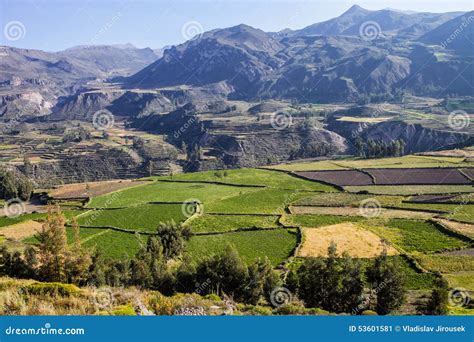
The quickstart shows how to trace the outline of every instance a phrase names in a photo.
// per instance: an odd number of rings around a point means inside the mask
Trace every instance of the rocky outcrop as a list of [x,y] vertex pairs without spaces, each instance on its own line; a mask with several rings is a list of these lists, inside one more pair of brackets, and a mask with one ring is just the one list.
[[41,94],[40,92],[34,91],[14,93],[6,95],[0,95],[0,117],[10,121],[21,122],[33,118],[50,114],[53,104],[54,99],[49,99]]
[[[438,150],[454,145],[461,144],[469,139],[469,134],[441,131],[425,127],[419,124],[409,124],[402,121],[390,121],[379,123],[363,123],[357,122],[337,121],[337,117],[330,120],[329,129],[338,133],[345,137],[353,143],[358,136],[365,141],[369,139],[388,142],[394,141],[400,139],[404,140],[406,144],[405,149],[405,153],[411,153]],[[354,152],[354,147],[351,143],[351,152]]]

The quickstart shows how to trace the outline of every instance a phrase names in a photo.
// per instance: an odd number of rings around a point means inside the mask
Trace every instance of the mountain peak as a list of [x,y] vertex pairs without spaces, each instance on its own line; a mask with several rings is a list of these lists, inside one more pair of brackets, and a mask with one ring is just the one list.
[[356,4],[351,7],[345,12],[340,16],[349,15],[360,13],[366,13],[371,11],[367,10]]

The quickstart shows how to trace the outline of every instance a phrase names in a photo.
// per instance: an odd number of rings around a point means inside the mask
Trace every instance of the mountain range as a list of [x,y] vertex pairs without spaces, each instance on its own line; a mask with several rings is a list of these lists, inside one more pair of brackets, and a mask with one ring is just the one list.
[[250,101],[265,99],[289,99],[301,102],[351,102],[363,100],[396,100],[405,92],[423,96],[440,97],[454,94],[465,96],[474,95],[473,43],[474,12],[426,13],[407,13],[389,9],[370,11],[355,5],[338,17],[297,30],[283,30],[279,32],[266,32],[244,24],[233,27],[208,31],[182,44],[170,47],[163,51],[136,48],[130,45],[110,46],[79,46],[59,52],[52,52],[0,46],[0,116],[14,112],[20,99],[27,102],[35,98],[35,105],[42,114],[46,114],[55,108],[59,110],[66,97],[109,87],[111,82],[120,89],[142,89],[146,90],[182,86],[198,89],[225,90],[215,96]]

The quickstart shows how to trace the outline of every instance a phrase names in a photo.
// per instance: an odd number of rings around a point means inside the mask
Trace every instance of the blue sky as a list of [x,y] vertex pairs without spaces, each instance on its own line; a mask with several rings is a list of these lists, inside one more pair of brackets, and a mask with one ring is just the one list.
[[[173,0],[48,0],[0,0],[0,45],[56,51],[77,45],[92,44],[116,44],[131,43],[136,46],[157,48],[186,41],[186,29],[192,31],[201,28],[205,31],[216,28],[227,27],[243,23],[268,31],[278,31],[286,27],[296,29],[340,15],[355,3],[368,9],[394,8],[404,10],[431,12],[468,11],[474,9],[472,0],[457,1],[435,0],[351,1],[339,0],[315,1],[267,0],[254,1],[244,0],[197,0],[193,1]],[[16,25],[21,33],[17,40],[6,39],[5,29]]]

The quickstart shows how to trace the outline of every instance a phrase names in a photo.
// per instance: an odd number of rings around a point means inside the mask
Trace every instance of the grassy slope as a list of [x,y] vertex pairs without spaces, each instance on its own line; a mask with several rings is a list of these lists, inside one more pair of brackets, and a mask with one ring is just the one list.
[[265,189],[260,189],[262,190],[255,191],[219,201],[214,202],[209,205],[204,207],[205,212],[220,213],[240,213],[263,214],[267,214],[274,215],[283,213],[286,206],[304,197],[311,195],[312,193],[302,192],[295,190]]
[[216,176],[216,171],[209,171],[194,173],[181,174],[170,177],[164,177],[168,179],[192,181],[199,181],[220,182],[234,184],[257,185],[283,189],[289,189],[312,190],[329,192],[336,191],[334,187],[316,182],[309,181],[291,176],[287,174],[275,171],[271,171],[256,169],[241,169],[237,170],[227,170],[227,176],[223,176],[223,171],[217,173],[222,175],[221,177]]
[[158,226],[160,222],[164,222],[172,220],[176,222],[184,221],[186,218],[183,214],[182,205],[178,204],[149,204],[147,205],[140,205],[123,209],[90,211],[89,213],[82,215],[78,218],[78,223],[82,226],[109,226],[121,228],[149,231],[155,230]]
[[192,199],[196,199],[204,203],[212,201],[228,196],[232,196],[251,191],[255,191],[255,188],[247,188],[222,185],[189,183],[191,184],[182,183],[156,182],[155,183],[136,187],[124,190],[110,194],[97,197],[92,199],[87,207],[123,207],[150,202],[184,202]]
[[467,247],[467,243],[463,241],[445,234],[440,231],[434,226],[428,222],[400,219],[393,219],[388,221],[385,225],[369,226],[366,227],[394,244],[399,246],[408,252],[423,252],[427,253],[440,251],[448,249]]
[[204,215],[192,220],[188,224],[191,228],[193,232],[218,232],[229,231],[244,228],[249,228],[253,227],[266,228],[277,227],[278,216],[260,216],[238,215],[224,215],[226,216],[218,215]]
[[250,262],[259,257],[261,258],[268,257],[272,264],[276,265],[284,261],[295,247],[297,238],[296,233],[285,229],[277,229],[279,230],[257,231],[253,231],[204,236],[192,237],[188,243],[187,248],[187,253],[196,261],[204,257],[223,250],[227,244],[233,244],[237,249],[242,257],[248,262]]

